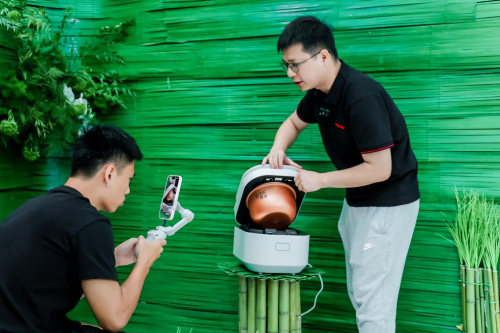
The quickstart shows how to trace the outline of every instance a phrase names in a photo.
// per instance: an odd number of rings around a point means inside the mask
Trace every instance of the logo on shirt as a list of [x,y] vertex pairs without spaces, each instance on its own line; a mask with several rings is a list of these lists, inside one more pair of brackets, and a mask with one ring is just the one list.
[[335,126],[343,130],[345,130],[345,127],[344,126],[337,123],[335,123]]

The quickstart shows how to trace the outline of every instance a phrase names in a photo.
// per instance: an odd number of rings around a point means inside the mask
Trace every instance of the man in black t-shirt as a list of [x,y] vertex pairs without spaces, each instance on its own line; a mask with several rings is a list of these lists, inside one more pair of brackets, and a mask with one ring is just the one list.
[[[98,125],[85,130],[75,143],[72,161],[71,176],[65,184],[29,201],[17,209],[0,224],[0,333],[39,333],[104,332],[99,328],[70,320],[66,317],[84,294],[101,328],[110,331],[118,331],[126,325],[135,309],[146,277],[150,268],[162,251],[166,241],[159,240],[148,242],[141,236],[126,241],[115,248],[110,221],[98,211],[113,212],[124,203],[126,195],[130,193],[129,183],[134,176],[134,161],[142,160],[142,154],[134,139],[122,130],[114,126]],[[136,262],[128,280],[119,285],[115,266],[127,265]]]
[[[295,111],[279,128],[272,148],[262,164],[269,162],[271,168],[281,168],[284,163],[297,167],[300,171],[294,182],[301,191],[310,192],[325,188],[346,188],[346,196],[338,225],[345,251],[348,293],[356,313],[358,329],[362,333],[395,332],[396,305],[405,261],[418,214],[420,198],[417,176],[417,161],[410,145],[409,135],[404,118],[387,92],[377,82],[338,59],[331,27],[315,18],[308,16],[296,19],[286,26],[278,41],[278,51],[282,51],[282,66],[286,73],[301,90],[307,92]],[[325,149],[337,170],[323,173],[304,170],[284,153],[296,140],[299,134],[311,123],[317,123],[320,131]]]

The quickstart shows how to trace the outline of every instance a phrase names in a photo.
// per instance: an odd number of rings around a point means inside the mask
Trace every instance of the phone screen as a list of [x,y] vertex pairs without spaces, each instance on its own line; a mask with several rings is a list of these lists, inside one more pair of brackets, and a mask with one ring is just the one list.
[[182,182],[182,177],[175,175],[168,175],[162,198],[160,206],[160,210],[159,215],[160,219],[170,220],[174,217],[179,195]]

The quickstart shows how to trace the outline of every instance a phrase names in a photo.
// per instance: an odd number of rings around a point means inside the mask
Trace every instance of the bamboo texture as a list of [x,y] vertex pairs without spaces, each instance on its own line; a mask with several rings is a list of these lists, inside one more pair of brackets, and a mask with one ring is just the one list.
[[[123,127],[137,139],[146,159],[136,165],[136,172],[126,204],[111,216],[116,244],[156,227],[160,197],[167,174],[180,174],[185,178],[179,201],[195,213],[196,219],[168,241],[166,253],[152,268],[137,308],[125,331],[160,333],[176,331],[177,327],[197,333],[235,333],[238,320],[238,280],[220,272],[217,263],[232,260],[232,235],[234,198],[241,176],[248,168],[259,163],[269,150],[278,127],[295,108],[303,95],[278,68],[282,56],[276,53],[276,42],[284,26],[299,15],[317,15],[333,25],[340,58],[379,81],[393,98],[405,117],[419,165],[421,209],[407,260],[398,303],[397,332],[450,332],[461,315],[461,288],[457,281],[457,254],[452,245],[437,235],[448,235],[442,216],[454,213],[454,186],[480,189],[493,198],[500,195],[500,146],[500,21],[499,1],[442,0],[324,1],[214,0],[208,1],[106,0],[38,0],[32,4],[48,7],[55,22],[68,4],[79,21],[73,28],[84,35],[134,17],[137,26],[125,43],[115,46],[127,65],[115,68],[129,79],[138,96],[127,101],[127,109],[101,117],[101,121]],[[319,333],[332,326],[344,333],[357,332],[354,313],[345,286],[343,247],[335,225],[343,204],[344,190],[326,189],[308,195],[293,226],[311,235],[310,263],[325,270],[325,290],[316,309],[303,319],[309,333]],[[63,183],[69,175],[70,161],[69,152],[30,163],[0,147],[0,221],[22,203]],[[324,150],[317,127],[309,126],[289,152],[290,157],[307,169],[325,173],[334,169]],[[5,31],[0,31],[0,75],[10,67],[17,56]],[[71,315],[72,319],[97,324],[84,299]],[[302,281],[303,304],[311,304],[319,287],[318,281]],[[127,277],[131,268],[118,268],[121,283]]]

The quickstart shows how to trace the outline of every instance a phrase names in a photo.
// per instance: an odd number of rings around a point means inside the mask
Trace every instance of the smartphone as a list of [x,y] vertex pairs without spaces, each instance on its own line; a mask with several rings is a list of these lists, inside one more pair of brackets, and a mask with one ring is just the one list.
[[159,218],[165,220],[171,220],[174,218],[180,192],[182,181],[182,177],[177,175],[169,175],[167,178],[160,206]]

